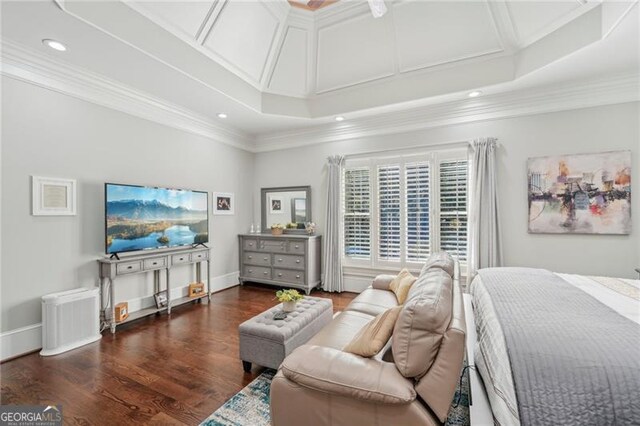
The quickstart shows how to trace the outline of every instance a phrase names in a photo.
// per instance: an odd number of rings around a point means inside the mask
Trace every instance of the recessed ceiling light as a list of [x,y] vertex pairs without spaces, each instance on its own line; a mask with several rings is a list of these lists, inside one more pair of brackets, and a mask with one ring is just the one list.
[[219,113],[218,112],[217,117],[223,119],[227,118],[227,114],[225,113]]
[[468,94],[468,95],[470,98],[474,98],[479,96],[483,93],[480,91],[473,91]]
[[335,121],[340,122],[344,120],[345,118],[342,116],[336,116],[335,119]]
[[50,39],[46,39],[42,40],[43,44],[55,50],[60,51],[66,51],[67,47],[62,43],[58,41]]

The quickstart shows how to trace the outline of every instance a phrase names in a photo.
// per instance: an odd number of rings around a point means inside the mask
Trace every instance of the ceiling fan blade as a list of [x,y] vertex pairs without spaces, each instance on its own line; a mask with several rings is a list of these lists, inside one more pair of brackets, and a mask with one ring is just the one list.
[[311,0],[307,2],[307,6],[311,9],[313,10],[317,9],[321,7],[325,1],[326,0]]
[[373,18],[379,18],[385,15],[387,11],[387,8],[385,3],[384,0],[368,0],[369,5],[373,16],[375,17]]

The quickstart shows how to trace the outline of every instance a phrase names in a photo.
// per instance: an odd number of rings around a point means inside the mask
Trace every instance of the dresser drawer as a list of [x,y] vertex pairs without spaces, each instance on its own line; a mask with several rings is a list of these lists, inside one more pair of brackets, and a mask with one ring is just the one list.
[[271,254],[267,253],[249,252],[245,252],[243,256],[243,263],[253,265],[258,265],[271,266]]
[[259,250],[264,251],[276,253],[282,253],[286,252],[286,245],[284,240],[281,241],[277,240],[266,240],[262,239],[259,243]]
[[291,253],[304,254],[305,252],[305,248],[306,244],[302,242],[296,241],[290,241],[288,244],[288,252]]
[[126,262],[120,263],[116,265],[116,273],[119,275],[138,272],[142,270],[142,261],[132,261],[130,262]]
[[143,266],[145,270],[152,270],[157,269],[164,268],[168,265],[166,265],[167,259],[166,257],[161,257],[157,258],[145,259],[143,262]]
[[298,271],[278,269],[274,269],[273,276],[273,280],[283,282],[300,284],[304,284],[305,280],[304,279],[304,275],[303,271]]
[[305,260],[304,256],[285,255],[281,255],[275,254],[273,257],[273,266],[280,268],[303,269],[305,268]]
[[256,250],[258,247],[258,243],[256,239],[243,239],[243,249],[246,250]]
[[172,261],[171,259],[172,264],[178,264],[189,263],[191,260],[190,254],[186,253],[187,254],[178,254],[172,255]]
[[202,251],[198,252],[192,253],[191,258],[193,262],[202,261],[208,259],[209,255],[209,252],[207,251]]
[[244,266],[244,277],[249,277],[265,279],[271,279],[271,270],[272,269],[258,266]]

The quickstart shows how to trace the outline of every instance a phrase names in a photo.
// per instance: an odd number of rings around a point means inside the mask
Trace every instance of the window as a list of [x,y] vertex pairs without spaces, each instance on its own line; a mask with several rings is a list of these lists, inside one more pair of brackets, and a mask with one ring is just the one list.
[[451,150],[409,156],[347,160],[343,177],[344,243],[345,265],[378,268],[418,267],[433,251],[446,250],[465,264],[467,257],[467,194],[468,164],[465,150]]

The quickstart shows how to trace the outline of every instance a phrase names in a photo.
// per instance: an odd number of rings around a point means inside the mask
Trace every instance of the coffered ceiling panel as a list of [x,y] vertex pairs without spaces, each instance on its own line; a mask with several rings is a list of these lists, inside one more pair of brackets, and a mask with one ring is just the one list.
[[271,91],[294,95],[305,95],[308,91],[307,82],[308,34],[307,30],[294,27],[288,27],[284,39],[279,55],[276,60],[276,64],[268,87]]
[[322,28],[318,31],[317,66],[317,89],[318,93],[377,79],[392,75],[394,71],[394,46],[392,24],[389,14],[382,18],[376,19],[368,12],[346,21],[339,22]]
[[150,17],[158,18],[186,36],[195,39],[216,2],[212,1],[187,2],[183,1],[176,2],[158,1],[146,2],[148,1],[137,1],[133,4],[140,12]]
[[529,2],[531,1],[516,1],[512,2],[506,2],[514,28],[516,34],[521,45],[528,45],[547,34],[554,28],[548,28],[556,23],[565,19],[582,8],[586,9],[587,5],[582,5],[577,1]]
[[236,68],[257,84],[261,81],[272,46],[280,24],[279,20],[264,3],[259,2],[227,1],[206,38],[203,45],[207,50],[223,59],[231,69]]
[[455,2],[404,2],[395,6],[393,10],[400,72],[404,72],[448,62],[479,56],[484,54],[498,52],[502,50],[488,7],[484,2],[467,3]]

